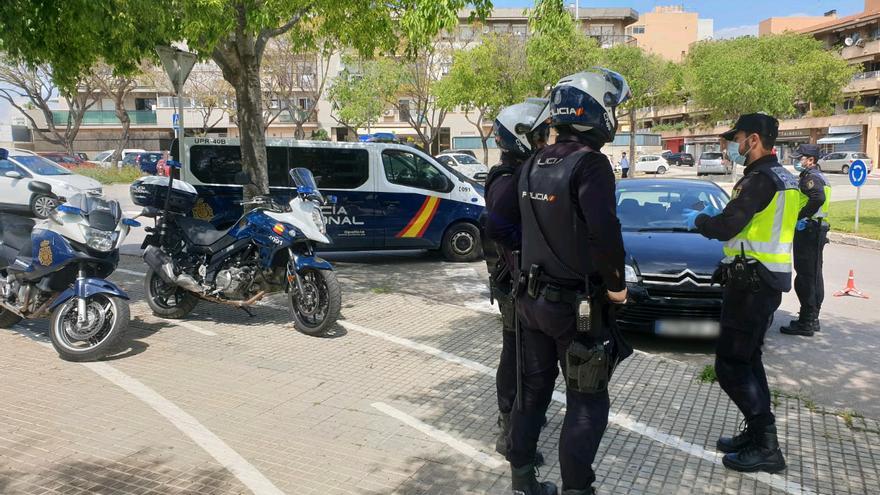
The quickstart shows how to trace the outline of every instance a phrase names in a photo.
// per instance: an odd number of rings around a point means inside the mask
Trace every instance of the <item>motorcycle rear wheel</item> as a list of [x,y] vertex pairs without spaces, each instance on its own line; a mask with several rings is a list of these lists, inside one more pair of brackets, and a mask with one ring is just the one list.
[[145,278],[145,289],[147,302],[154,315],[162,318],[175,319],[180,319],[185,317],[194,309],[198,302],[198,297],[182,288],[168,284],[151,268],[147,272]]

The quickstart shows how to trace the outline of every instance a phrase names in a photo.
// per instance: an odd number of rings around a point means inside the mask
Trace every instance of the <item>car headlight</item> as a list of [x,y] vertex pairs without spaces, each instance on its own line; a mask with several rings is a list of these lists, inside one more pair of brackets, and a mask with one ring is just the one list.
[[638,277],[636,272],[634,268],[630,265],[625,265],[625,281],[628,283],[638,283]]
[[118,236],[117,232],[111,232],[95,229],[85,225],[80,225],[81,230],[86,241],[87,246],[95,250],[103,252],[108,252],[113,250]]
[[319,230],[322,234],[326,234],[326,226],[320,208],[314,207],[312,210],[312,218]]

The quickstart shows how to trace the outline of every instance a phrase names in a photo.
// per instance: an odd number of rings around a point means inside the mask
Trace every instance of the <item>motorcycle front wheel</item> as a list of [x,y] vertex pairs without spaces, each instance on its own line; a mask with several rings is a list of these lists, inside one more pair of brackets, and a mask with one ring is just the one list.
[[341,289],[334,271],[309,268],[300,271],[297,275],[302,287],[302,293],[295,282],[289,293],[289,303],[295,326],[297,330],[308,335],[321,335],[327,332],[335,323],[338,318],[341,307]]
[[53,347],[62,359],[75,362],[92,361],[109,355],[115,344],[128,328],[130,317],[129,305],[126,300],[104,294],[95,294],[87,299],[86,304],[87,321],[82,326],[78,322],[78,298],[73,298],[58,306],[51,316],[50,336]]

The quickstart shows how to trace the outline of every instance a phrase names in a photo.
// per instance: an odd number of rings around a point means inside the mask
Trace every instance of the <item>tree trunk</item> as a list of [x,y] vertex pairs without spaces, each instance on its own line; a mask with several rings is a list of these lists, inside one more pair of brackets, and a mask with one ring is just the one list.
[[122,125],[122,133],[121,138],[117,145],[115,153],[119,160],[116,165],[120,168],[122,167],[121,160],[124,158],[121,151],[128,147],[130,135],[130,117],[127,111],[124,107],[124,102],[120,99],[115,100],[115,114],[121,123]]
[[305,132],[303,127],[303,123],[298,121],[294,121],[295,125],[294,138],[298,140],[302,140],[305,139]]
[[636,147],[636,110],[634,106],[629,109],[630,127],[630,142],[629,149],[630,147],[629,157],[631,177],[635,175],[635,171],[636,155],[635,151]]
[[254,185],[245,187],[245,197],[250,198],[256,195],[268,195],[269,191],[266,143],[263,121],[262,89],[259,74],[259,65],[256,60],[241,60],[240,72],[241,84],[237,85],[233,84],[236,89],[236,98],[239,124],[241,153],[243,170],[248,172]]
[[484,157],[483,163],[487,165],[489,164],[488,161],[488,146],[487,142],[488,142],[489,137],[488,135],[484,137],[482,137],[483,159]]

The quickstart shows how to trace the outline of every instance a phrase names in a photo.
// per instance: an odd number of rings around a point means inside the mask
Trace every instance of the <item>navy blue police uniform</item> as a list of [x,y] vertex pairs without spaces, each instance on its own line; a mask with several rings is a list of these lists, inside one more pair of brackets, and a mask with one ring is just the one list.
[[[618,361],[632,353],[617,333],[611,306],[605,298],[606,289],[617,292],[625,289],[623,244],[620,224],[616,215],[615,178],[607,157],[598,151],[602,144],[589,144],[583,135],[560,134],[554,144],[538,152],[524,165],[519,175],[519,213],[522,218],[522,257],[520,266],[524,272],[529,272],[529,290],[516,296],[516,307],[521,327],[523,368],[522,409],[514,408],[511,417],[511,445],[507,458],[514,468],[528,465],[534,457],[542,422],[551,399],[560,367],[566,375],[566,353],[575,342],[584,338],[583,332],[578,332],[578,296],[589,292],[602,295],[593,299],[592,311],[603,326],[590,335],[602,334],[596,341],[611,341],[613,359]],[[610,402],[607,387],[592,394],[566,386],[567,406],[559,448],[563,485],[566,489],[587,490],[596,479],[592,466],[607,423]]]

